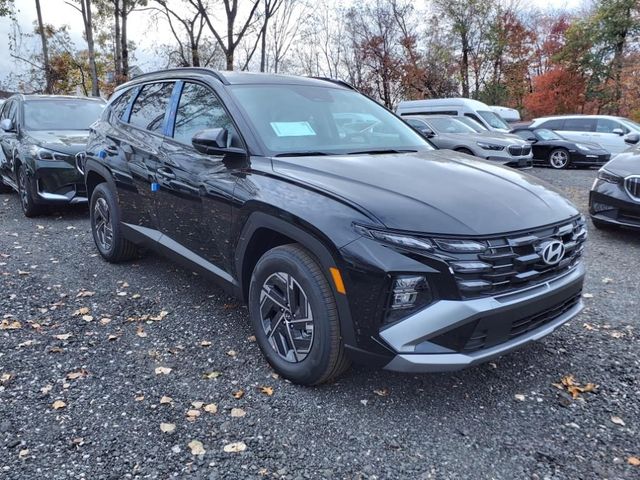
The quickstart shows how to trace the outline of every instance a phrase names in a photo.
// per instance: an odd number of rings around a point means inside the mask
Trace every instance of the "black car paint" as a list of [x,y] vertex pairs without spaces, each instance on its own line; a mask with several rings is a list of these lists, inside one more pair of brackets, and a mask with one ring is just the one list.
[[610,160],[611,154],[606,150],[595,144],[586,143],[593,149],[589,151],[581,150],[575,142],[565,139],[561,139],[545,140],[536,134],[535,129],[523,128],[515,128],[510,132],[516,134],[526,132],[531,134],[530,138],[534,138],[536,141],[531,141],[534,163],[541,164],[548,164],[550,154],[554,150],[561,148],[566,150],[569,154],[569,160],[571,165],[588,167],[595,166],[602,166]]
[[619,154],[606,165],[603,169],[619,178],[619,182],[615,183],[597,178],[592,187],[589,197],[589,212],[592,218],[597,222],[631,229],[640,230],[640,201],[631,197],[624,185],[625,179],[629,177],[640,177],[640,152],[637,148]]
[[[336,88],[347,88],[324,80],[227,73],[223,77],[207,69],[176,69],[143,76],[119,88],[134,88],[145,83],[170,80],[202,83],[218,96],[234,122],[247,156],[204,156],[188,146],[176,144],[168,135],[151,134],[118,120],[109,122],[109,107],[102,120],[96,124],[87,146],[87,158],[84,170],[89,197],[97,184],[106,181],[117,195],[128,239],[157,249],[190,268],[208,275],[231,293],[245,300],[253,265],[272,246],[296,241],[314,253],[326,273],[335,266],[343,273],[346,296],[330,283],[338,306],[343,340],[353,358],[374,365],[384,365],[394,354],[378,336],[386,307],[391,272],[424,273],[433,283],[438,298],[461,299],[448,264],[440,259],[414,254],[362,237],[353,224],[404,231],[465,237],[527,231],[532,228],[567,221],[578,216],[578,212],[567,200],[524,174],[452,153],[435,151],[388,155],[362,155],[276,158],[266,156],[251,127],[224,87],[230,82],[290,82]],[[159,191],[152,192],[152,184],[159,185]],[[175,178],[163,178],[163,170]]]
[[[39,196],[34,197],[34,201],[39,204],[57,204],[74,203],[86,201],[83,177],[76,169],[75,155],[84,151],[89,134],[89,130],[56,130],[36,131],[25,129],[24,124],[23,102],[37,98],[52,100],[59,98],[67,100],[71,97],[16,95],[7,100],[18,103],[13,132],[0,131],[0,141],[3,157],[0,167],[0,176],[5,184],[18,191],[17,168],[25,168],[27,175],[27,181],[31,182],[33,192],[41,191],[61,196],[56,198],[43,198]],[[45,160],[34,157],[29,150],[33,147],[45,148],[65,155],[64,160]],[[100,101],[95,99],[85,101]]]

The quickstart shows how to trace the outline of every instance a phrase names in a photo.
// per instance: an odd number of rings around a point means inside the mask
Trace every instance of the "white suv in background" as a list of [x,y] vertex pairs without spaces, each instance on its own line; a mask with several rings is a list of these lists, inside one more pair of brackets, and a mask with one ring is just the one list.
[[543,128],[552,130],[566,138],[578,142],[586,142],[597,143],[614,155],[618,154],[628,148],[630,143],[627,135],[633,133],[640,134],[640,125],[626,118],[606,115],[569,115],[565,116],[543,117],[534,120],[528,128]]

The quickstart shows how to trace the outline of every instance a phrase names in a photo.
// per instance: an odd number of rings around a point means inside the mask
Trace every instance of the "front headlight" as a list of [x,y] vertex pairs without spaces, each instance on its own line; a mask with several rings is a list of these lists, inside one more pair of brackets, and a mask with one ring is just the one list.
[[425,251],[434,251],[433,243],[426,239],[380,230],[372,229],[356,224],[354,227],[356,231],[364,236],[397,246],[409,249],[413,249]]
[[32,145],[29,150],[30,155],[35,158],[41,160],[54,160],[63,161],[68,159],[69,155],[58,152],[35,145]]
[[620,176],[616,175],[602,168],[598,171],[597,178],[602,181],[614,184],[621,184],[623,180],[624,179]]
[[580,143],[576,144],[576,146],[578,149],[588,151],[592,150],[593,149],[589,146],[584,144],[579,144]]
[[504,150],[505,147],[501,145],[498,145],[485,142],[476,142],[477,145],[483,149],[487,150],[498,151]]

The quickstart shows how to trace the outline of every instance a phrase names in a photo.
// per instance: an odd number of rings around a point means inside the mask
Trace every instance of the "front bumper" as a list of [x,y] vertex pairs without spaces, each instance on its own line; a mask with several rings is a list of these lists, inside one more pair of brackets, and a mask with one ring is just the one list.
[[488,160],[494,162],[496,162],[508,167],[524,169],[533,168],[533,159],[531,154],[530,154],[526,156],[489,156],[485,158]]
[[401,321],[382,330],[379,336],[397,353],[384,368],[388,370],[406,372],[432,372],[457,370],[487,361],[547,335],[579,313],[583,307],[581,295],[585,267],[580,263],[572,270],[563,276],[521,291],[493,297],[462,301],[442,300]]
[[604,152],[596,154],[589,154],[577,151],[573,151],[575,152],[570,152],[570,161],[572,165],[579,166],[602,166],[609,162],[611,158],[611,154],[607,152]]
[[640,230],[640,202],[633,201],[625,191],[622,186],[603,182],[596,185],[590,193],[589,202],[589,212],[592,219],[615,226]]
[[84,183],[84,179],[75,166],[63,161],[55,161],[37,160],[35,163],[35,171],[32,180],[34,183],[34,190],[37,196],[36,201],[41,204],[73,204],[86,203],[87,199],[86,188]]

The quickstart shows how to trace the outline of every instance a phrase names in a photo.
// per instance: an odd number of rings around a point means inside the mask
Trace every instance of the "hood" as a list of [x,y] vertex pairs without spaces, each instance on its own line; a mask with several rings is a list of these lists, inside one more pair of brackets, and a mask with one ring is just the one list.
[[414,232],[456,235],[490,235],[525,230],[567,220],[577,215],[578,211],[569,201],[533,177],[512,169],[505,168],[452,151],[439,150],[404,154],[327,156],[311,157],[272,158],[274,172],[295,182],[314,187],[354,204],[364,213],[373,216],[387,228]]
[[503,146],[515,145],[522,146],[530,144],[519,137],[514,135],[490,131],[492,132],[457,133],[438,133],[438,136],[454,141],[458,141],[462,139],[466,141],[477,141],[491,143]]
[[623,177],[631,175],[640,175],[640,149],[634,148],[635,149],[623,152],[617,155],[605,165],[605,169],[610,172]]
[[45,148],[70,155],[74,155],[79,152],[84,150],[88,139],[89,134],[88,130],[49,130],[45,131],[28,131],[27,134],[33,143]]

